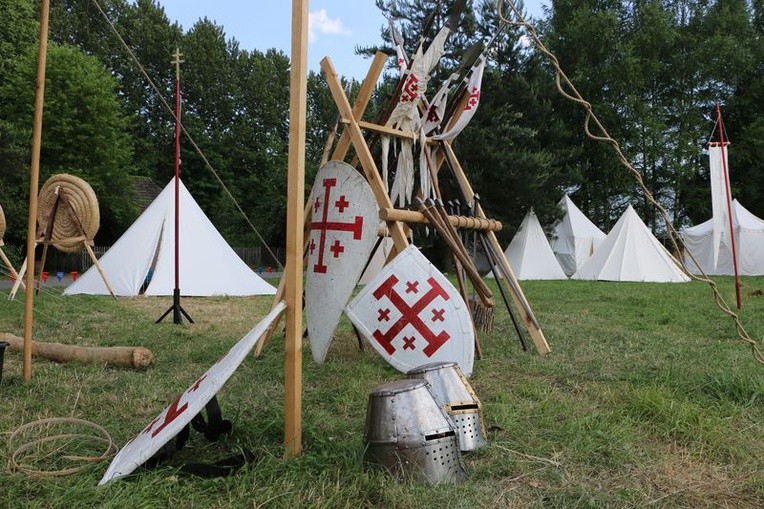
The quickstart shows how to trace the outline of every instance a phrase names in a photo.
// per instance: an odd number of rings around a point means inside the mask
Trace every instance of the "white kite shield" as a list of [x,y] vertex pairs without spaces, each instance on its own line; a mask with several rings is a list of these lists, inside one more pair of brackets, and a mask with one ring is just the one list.
[[312,190],[313,202],[308,243],[308,258],[306,282],[306,319],[313,359],[323,363],[342,313],[359,279],[375,245],[379,221],[376,203],[372,190],[364,178],[352,166],[340,161],[330,161],[319,170]]
[[380,272],[347,306],[346,313],[358,330],[381,356],[397,369],[405,373],[421,365],[436,362],[456,362],[467,377],[472,373],[474,354],[474,331],[466,304],[448,279],[433,266],[415,246],[409,246],[385,267]]
[[282,300],[263,320],[236,344],[214,365],[144,428],[139,435],[130,440],[114,458],[98,485],[104,485],[111,480],[128,475],[148,460],[168,442],[178,434],[205,406],[217,393],[260,339],[268,328],[281,314],[286,308],[286,304]]

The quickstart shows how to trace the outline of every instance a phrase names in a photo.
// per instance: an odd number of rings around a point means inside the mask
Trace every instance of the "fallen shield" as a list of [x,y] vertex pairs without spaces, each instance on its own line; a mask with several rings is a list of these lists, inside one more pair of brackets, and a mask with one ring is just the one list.
[[344,308],[350,298],[376,242],[379,221],[376,203],[372,190],[364,178],[352,166],[340,161],[330,161],[318,171],[312,192],[314,201],[311,213],[306,284],[306,321],[314,361],[323,362]]
[[467,377],[472,373],[474,354],[474,332],[466,305],[456,289],[414,246],[409,246],[387,265],[380,272],[346,308],[346,313],[359,331],[372,345],[379,354],[398,370],[405,372],[424,364],[436,362],[456,362]]
[[113,459],[98,485],[103,485],[111,480],[128,475],[154,455],[160,448],[179,433],[192,419],[217,393],[260,339],[269,326],[275,321],[286,308],[286,304],[282,300],[259,324],[248,333],[224,356],[162,412],[136,437],[129,441]]

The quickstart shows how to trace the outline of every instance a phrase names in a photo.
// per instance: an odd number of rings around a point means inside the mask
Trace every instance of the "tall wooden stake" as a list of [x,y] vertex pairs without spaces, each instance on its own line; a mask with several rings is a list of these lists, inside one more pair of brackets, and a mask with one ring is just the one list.
[[739,278],[737,255],[735,243],[734,224],[732,214],[732,204],[730,184],[725,147],[726,141],[724,137],[724,127],[719,104],[717,101],[716,105],[717,115],[717,119],[719,127],[722,164],[725,184],[726,197],[730,232],[730,240],[735,280],[736,302],[738,311],[742,309],[741,286]]
[[303,276],[302,269],[303,249],[305,148],[306,126],[308,8],[309,0],[292,0],[291,70],[290,75],[290,111],[288,167],[287,216],[287,251],[285,272],[287,309],[286,314],[285,399],[285,456],[290,459],[302,454],[302,308]]
[[45,79],[49,17],[49,0],[42,0],[41,5],[39,40],[36,83],[35,106],[33,121],[32,158],[30,172],[27,250],[28,267],[26,284],[25,301],[23,364],[23,377],[26,382],[31,381],[32,336],[33,328],[34,272],[36,225],[41,143]]

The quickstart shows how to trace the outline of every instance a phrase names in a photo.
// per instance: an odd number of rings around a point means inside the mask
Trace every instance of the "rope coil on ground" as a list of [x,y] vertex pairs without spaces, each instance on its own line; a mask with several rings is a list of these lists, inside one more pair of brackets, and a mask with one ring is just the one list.
[[[524,28],[537,47],[551,62],[555,70],[555,81],[558,92],[565,98],[582,106],[585,110],[584,130],[587,137],[593,140],[609,144],[618,157],[619,161],[634,177],[647,199],[658,211],[664,222],[675,253],[681,253],[680,245],[683,246],[683,242],[665,210],[655,199],[644,183],[642,176],[631,164],[623,153],[618,142],[610,136],[608,132],[595,114],[590,103],[584,99],[564,72],[554,54],[546,48],[532,25],[525,19],[512,0],[497,0],[498,15],[502,22],[515,26]],[[701,275],[694,274],[687,269],[684,259],[680,257],[678,261],[684,271],[693,279],[707,284],[711,287],[716,305],[734,321],[736,332],[739,338],[750,346],[752,354],[757,362],[764,364],[764,353],[759,349],[756,341],[752,339],[743,326],[737,313],[732,310],[718,290],[716,282],[711,279],[701,269]],[[509,5],[515,20],[508,19],[504,14],[504,1]],[[687,252],[694,264],[700,269],[700,265],[692,254]],[[592,121],[600,134],[594,134],[591,130]]]
[[[37,218],[38,223],[43,231],[47,228],[47,223],[58,194],[59,198],[59,206],[55,216],[51,236],[51,241],[54,247],[63,252],[78,252],[82,246],[83,234],[87,241],[92,241],[98,231],[100,224],[100,215],[97,197],[91,186],[81,178],[67,174],[58,174],[52,176],[43,184],[38,197],[39,206]],[[61,198],[68,202],[68,207],[61,203]]]
[[[62,433],[34,439],[19,446],[9,454],[8,467],[9,472],[19,472],[34,476],[44,476],[59,477],[76,473],[88,468],[91,464],[107,460],[114,456],[118,449],[108,432],[102,427],[92,422],[76,418],[46,418],[25,424],[13,431],[8,440],[9,449],[17,439],[30,430],[42,427],[50,427],[60,425],[66,425],[89,428],[101,436],[80,432]],[[75,440],[90,441],[99,444],[105,444],[105,450],[102,454],[98,455],[65,454],[63,450],[66,446],[71,445]],[[37,457],[38,463],[50,465],[58,464],[55,460],[61,460],[66,463],[74,462],[83,464],[57,469],[42,469],[24,462],[29,459],[35,459],[35,453],[42,457]],[[58,446],[47,452],[39,452],[45,446],[49,447],[57,441],[64,441],[63,445]]]

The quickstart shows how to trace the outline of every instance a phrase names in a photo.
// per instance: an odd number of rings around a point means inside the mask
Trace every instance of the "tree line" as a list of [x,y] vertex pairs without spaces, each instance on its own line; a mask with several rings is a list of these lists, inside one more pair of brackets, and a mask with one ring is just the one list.
[[[62,171],[83,177],[96,190],[101,206],[102,226],[96,241],[107,245],[120,236],[139,213],[128,196],[132,176],[148,176],[163,187],[173,175],[173,118],[162,100],[173,101],[175,71],[170,61],[176,46],[182,53],[183,123],[205,158],[184,138],[181,151],[183,179],[192,194],[231,244],[256,245],[260,242],[219,185],[219,177],[269,245],[284,245],[285,229],[286,161],[288,142],[289,57],[277,49],[244,49],[219,26],[205,17],[186,29],[170,21],[156,0],[51,0],[50,33],[40,181]],[[755,215],[764,216],[764,180],[758,178],[764,147],[763,95],[764,6],[760,0],[554,0],[536,25],[541,38],[635,166],[652,193],[669,212],[676,226],[701,222],[710,216],[708,165],[703,149],[714,125],[714,102],[720,101],[730,141],[730,164],[733,192]],[[583,131],[584,111],[557,93],[551,63],[535,49],[521,28],[504,26],[489,53],[478,113],[453,146],[490,216],[504,221],[507,241],[531,205],[546,224],[560,216],[556,204],[566,191],[588,216],[606,231],[630,202],[654,231],[663,230],[656,212],[607,146],[587,138]],[[7,218],[6,244],[24,245],[39,9],[33,0],[0,0],[0,18],[5,22],[0,41],[0,201]],[[380,12],[380,47],[357,49],[365,54],[380,48],[393,54],[386,16],[392,17],[402,33],[410,55],[421,39],[426,45],[446,18],[453,2],[433,0],[375,0]],[[468,0],[456,34],[452,35],[429,87],[432,93],[476,43],[494,37],[500,24],[495,0]],[[321,73],[311,72],[308,80],[307,188],[318,166],[326,137],[333,127],[337,112]],[[371,119],[387,105],[398,78],[393,57],[366,115]],[[96,7],[100,4],[113,27]],[[125,50],[121,37],[138,60]],[[351,96],[360,84],[352,82]]]

